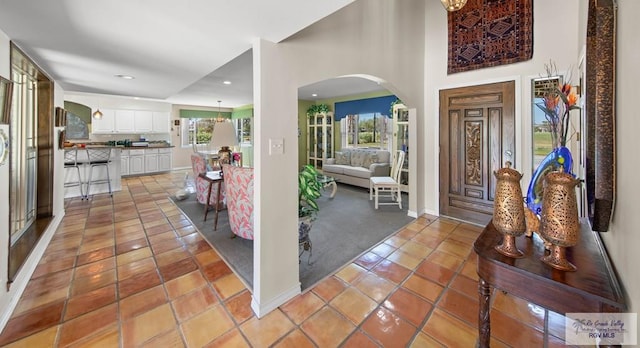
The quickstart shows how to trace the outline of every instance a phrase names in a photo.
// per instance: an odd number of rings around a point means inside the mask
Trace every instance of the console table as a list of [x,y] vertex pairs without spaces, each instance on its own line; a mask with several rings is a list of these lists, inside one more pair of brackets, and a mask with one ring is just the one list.
[[475,242],[474,249],[478,256],[479,294],[479,347],[489,347],[490,337],[490,290],[491,286],[561,314],[576,312],[622,312],[627,308],[617,279],[598,233],[591,230],[586,219],[581,224],[580,238],[578,245],[567,249],[567,259],[577,267],[577,272],[565,272],[554,269],[539,260],[546,253],[542,241],[535,233],[533,238],[521,237],[516,238],[518,248],[524,253],[525,257],[518,259],[507,257],[495,251],[494,247],[501,242],[502,236],[490,222]]

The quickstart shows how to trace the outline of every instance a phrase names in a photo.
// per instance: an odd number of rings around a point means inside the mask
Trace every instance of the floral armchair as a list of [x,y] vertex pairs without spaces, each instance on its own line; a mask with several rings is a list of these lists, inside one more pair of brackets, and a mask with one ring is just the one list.
[[231,230],[236,235],[246,239],[253,240],[254,227],[253,183],[254,175],[253,168],[244,168],[226,164],[223,165],[224,181],[226,186],[227,200],[227,208]]
[[[205,159],[200,154],[191,154],[191,160],[195,184],[197,201],[202,204],[206,203],[209,185],[209,182],[199,176],[199,174],[208,172]],[[218,186],[213,184],[209,204],[211,206],[215,206],[217,194]],[[226,194],[225,193],[225,185],[224,181],[221,185],[220,199],[219,203],[223,205]]]

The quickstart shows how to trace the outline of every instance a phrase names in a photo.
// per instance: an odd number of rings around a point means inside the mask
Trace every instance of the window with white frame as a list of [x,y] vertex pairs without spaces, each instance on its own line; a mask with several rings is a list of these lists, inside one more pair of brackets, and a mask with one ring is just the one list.
[[253,118],[248,117],[246,118],[239,118],[234,120],[234,124],[236,129],[238,141],[241,144],[250,144],[252,140],[251,134],[252,132],[252,124]]
[[368,147],[385,149],[389,149],[391,145],[392,122],[390,118],[378,113],[363,113],[365,114],[348,115],[341,120],[342,146],[344,148]]
[[181,131],[182,135],[181,145],[185,147],[189,147],[200,144],[209,144],[216,119],[212,118],[183,118],[182,120]]

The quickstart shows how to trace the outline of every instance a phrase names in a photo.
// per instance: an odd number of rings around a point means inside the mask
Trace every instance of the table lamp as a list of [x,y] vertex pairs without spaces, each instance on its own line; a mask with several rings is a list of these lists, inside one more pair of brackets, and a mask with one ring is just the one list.
[[212,133],[211,144],[212,149],[220,148],[218,155],[219,164],[227,164],[231,163],[231,158],[232,152],[229,146],[237,146],[238,144],[235,127],[231,122],[225,121],[215,123],[214,128]]

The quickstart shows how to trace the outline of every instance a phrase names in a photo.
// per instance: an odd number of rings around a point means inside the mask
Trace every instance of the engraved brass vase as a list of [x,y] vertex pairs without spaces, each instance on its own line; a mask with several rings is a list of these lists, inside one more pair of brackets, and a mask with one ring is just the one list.
[[565,271],[575,271],[576,267],[566,259],[566,248],[578,244],[580,227],[578,213],[575,187],[580,181],[562,170],[548,173],[545,178],[543,199],[541,215],[541,233],[544,239],[551,243],[550,254],[543,257],[541,260],[548,265],[554,268]]
[[505,167],[493,172],[497,180],[495,194],[493,220],[493,224],[498,231],[504,235],[502,243],[494,248],[503,255],[515,258],[523,257],[523,253],[516,248],[515,237],[522,235],[526,229],[525,217],[522,191],[520,185],[522,174],[511,168],[511,162],[507,161]]

